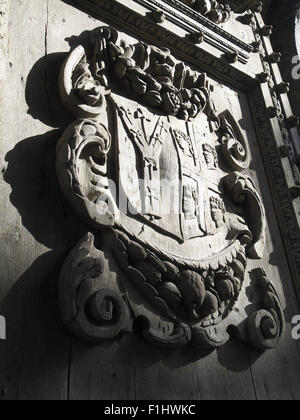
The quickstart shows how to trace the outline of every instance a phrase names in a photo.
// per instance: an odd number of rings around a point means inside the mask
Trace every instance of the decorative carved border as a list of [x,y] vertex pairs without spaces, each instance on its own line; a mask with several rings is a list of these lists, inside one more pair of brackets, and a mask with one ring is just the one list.
[[300,299],[300,232],[293,201],[289,189],[285,171],[283,167],[281,158],[265,104],[260,87],[257,87],[250,97],[250,101],[260,144],[265,165],[267,172],[272,193],[273,200],[277,214],[282,234],[282,238],[286,248],[287,258],[288,259],[298,296]]
[[[176,9],[165,3],[154,0],[134,0],[139,4],[151,11],[156,11],[159,9],[164,12],[167,19],[178,26],[190,33],[202,32],[206,42],[226,53],[234,51],[238,51],[238,59],[241,63],[246,64],[249,58],[249,54],[253,51],[253,47],[229,33],[203,16],[177,0],[168,0]],[[100,19],[108,13],[113,15],[115,20],[120,18],[120,25],[130,24],[130,28],[126,28],[130,31],[138,22],[130,18],[128,14],[132,17],[133,12],[137,16],[141,17],[139,14],[134,12],[121,3],[114,0],[74,0],[72,3],[95,15]],[[158,37],[159,27],[149,19],[147,26],[150,30],[142,26],[143,30],[153,36],[155,33],[156,39]],[[143,18],[143,25],[145,25],[145,21]]]
[[[292,134],[284,114],[284,105],[281,97],[279,93],[280,90],[274,74],[273,65],[277,65],[277,61],[272,60],[276,53],[270,54],[267,50],[266,42],[267,38],[258,13],[252,23],[252,28],[260,44],[260,52],[262,64],[266,77],[265,82],[268,86],[268,91],[271,95],[273,107],[267,108],[266,103],[268,100],[265,95],[265,91],[263,87],[258,85],[249,95],[250,102],[264,162],[268,177],[273,199],[274,206],[276,211],[282,235],[282,239],[285,246],[287,258],[297,294],[298,300],[300,300],[300,236],[299,219],[296,213],[300,214],[299,200],[295,202],[295,198],[292,193],[291,182],[290,180],[295,174],[292,167],[293,156],[292,149],[287,156],[282,155],[279,148],[292,143]],[[272,125],[272,119],[277,119],[281,135],[280,137]],[[288,169],[290,173],[288,174],[283,164],[283,158],[289,157]]]
[[[199,29],[199,25],[193,25],[193,28],[197,30],[202,29],[204,32],[206,28],[221,36],[221,40],[217,37],[210,33],[205,34],[207,38],[207,42],[214,40],[216,40],[224,46],[228,48],[228,44],[224,42],[224,39],[230,42],[240,49],[242,57],[246,58],[247,60],[248,56],[245,52],[249,54],[249,53],[253,52],[253,47],[245,42],[226,31],[223,28],[212,22],[207,18],[178,0],[163,0],[163,2],[171,5],[177,10],[183,12],[187,16],[191,18],[195,21],[204,26]],[[167,7],[162,3],[155,0],[135,0],[135,1],[152,10],[159,8],[165,12],[169,13],[176,18],[176,23],[186,29],[186,25],[191,25],[191,22],[181,16],[178,19],[178,14],[168,7]]]

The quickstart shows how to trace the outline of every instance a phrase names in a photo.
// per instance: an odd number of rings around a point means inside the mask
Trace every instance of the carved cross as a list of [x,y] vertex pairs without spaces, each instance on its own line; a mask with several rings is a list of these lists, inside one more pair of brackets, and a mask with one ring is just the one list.
[[140,119],[141,121],[142,128],[144,133],[145,140],[148,141],[148,138],[146,128],[146,121],[149,122],[151,122],[151,119],[147,118],[144,114],[143,111],[139,108],[135,111],[134,116],[136,119]]
[[134,122],[131,111],[127,112],[123,107],[119,107],[119,114],[130,138],[138,148],[143,164],[144,196],[145,207],[144,212],[147,215],[157,219],[161,217],[159,213],[159,206],[160,202],[157,189],[160,184],[159,158],[163,144],[163,135],[168,132],[169,128],[160,116],[156,123],[153,131],[151,135],[147,135],[147,131],[146,123],[151,123],[151,119],[147,117],[140,107],[133,114],[135,120],[140,120],[142,130],[138,129],[138,124]]

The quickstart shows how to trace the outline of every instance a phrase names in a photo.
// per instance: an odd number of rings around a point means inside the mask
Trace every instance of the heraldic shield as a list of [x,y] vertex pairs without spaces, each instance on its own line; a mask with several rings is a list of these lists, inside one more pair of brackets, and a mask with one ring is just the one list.
[[[59,84],[62,102],[78,118],[64,133],[57,146],[57,173],[63,193],[78,216],[90,226],[90,231],[74,248],[65,262],[59,280],[60,309],[65,325],[80,338],[95,341],[114,338],[121,333],[133,331],[135,325],[151,343],[161,346],[176,347],[191,344],[197,348],[214,349],[224,344],[232,330],[242,340],[262,349],[275,347],[283,333],[283,316],[278,296],[265,271],[258,266],[249,273],[249,260],[259,261],[264,255],[266,232],[265,212],[261,196],[248,170],[251,158],[247,137],[229,110],[216,108],[214,104],[214,85],[207,75],[174,58],[170,51],[133,40],[106,26],[92,31],[89,45],[79,46],[70,53],[61,71]],[[246,290],[253,287],[251,302]]]

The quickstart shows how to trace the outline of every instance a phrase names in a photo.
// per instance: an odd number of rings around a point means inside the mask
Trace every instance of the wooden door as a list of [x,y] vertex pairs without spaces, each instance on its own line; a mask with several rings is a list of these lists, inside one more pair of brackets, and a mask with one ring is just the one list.
[[[7,339],[0,341],[0,394],[2,399],[97,399],[101,400],[128,399],[190,400],[213,399],[298,399],[300,395],[299,364],[299,343],[291,337],[291,319],[299,313],[299,201],[294,176],[296,170],[292,155],[281,155],[290,139],[297,136],[284,85],[273,57],[268,32],[256,8],[249,14],[233,7],[234,12],[199,13],[181,2],[163,0],[160,14],[154,1],[68,1],[11,0],[5,17],[4,68],[0,82],[1,236],[1,313],[6,319]],[[162,180],[176,181],[172,184],[177,193],[173,210],[165,207],[165,196],[161,192]]]

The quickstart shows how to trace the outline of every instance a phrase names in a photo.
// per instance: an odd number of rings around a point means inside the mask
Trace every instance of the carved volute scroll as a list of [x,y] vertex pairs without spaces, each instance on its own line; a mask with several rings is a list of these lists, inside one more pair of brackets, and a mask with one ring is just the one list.
[[94,341],[116,337],[121,331],[126,329],[126,320],[128,316],[125,304],[120,295],[114,288],[114,279],[106,288],[102,286],[107,279],[107,269],[104,254],[94,248],[94,239],[93,235],[89,233],[86,237],[81,240],[72,251],[65,262],[61,274],[61,280],[59,284],[59,294],[61,311],[64,324],[75,334],[83,339]]
[[[230,111],[217,110],[213,102],[213,85],[206,75],[173,57],[169,50],[130,40],[111,28],[105,27],[91,32],[90,47],[78,46],[69,56],[62,69],[59,82],[62,102],[78,118],[65,132],[57,145],[57,172],[62,190],[74,210],[102,240],[101,250],[95,247],[93,234],[89,234],[72,250],[61,272],[59,284],[60,305],[64,323],[79,337],[94,340],[112,338],[125,331],[131,331],[137,321],[146,339],[159,346],[176,347],[190,344],[197,348],[213,349],[222,345],[229,339],[228,328],[234,325],[248,342],[260,348],[270,348],[278,342],[282,329],[282,315],[278,298],[265,273],[260,276],[266,298],[262,307],[255,307],[250,319],[243,309],[250,303],[245,288],[249,286],[248,260],[263,258],[266,233],[265,212],[261,196],[248,171],[251,157],[248,141]],[[114,268],[110,273],[108,267],[112,259]]]
[[242,171],[248,168],[250,164],[250,153],[248,145],[237,124],[231,114],[227,111],[220,115],[221,126],[220,131],[222,135],[222,152],[224,158],[232,169],[238,171]]

